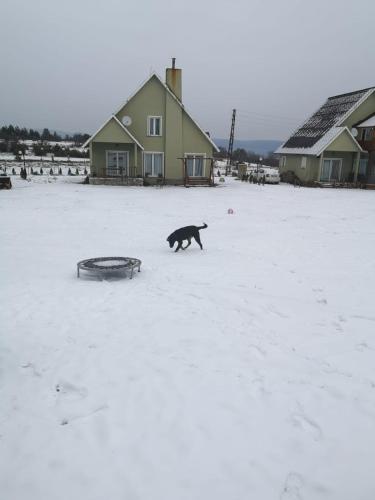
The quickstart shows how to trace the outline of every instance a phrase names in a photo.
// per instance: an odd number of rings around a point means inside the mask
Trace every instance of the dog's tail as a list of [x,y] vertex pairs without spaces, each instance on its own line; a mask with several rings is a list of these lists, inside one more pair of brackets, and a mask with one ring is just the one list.
[[206,223],[203,223],[203,226],[198,227],[199,231],[201,229],[204,229],[208,227]]

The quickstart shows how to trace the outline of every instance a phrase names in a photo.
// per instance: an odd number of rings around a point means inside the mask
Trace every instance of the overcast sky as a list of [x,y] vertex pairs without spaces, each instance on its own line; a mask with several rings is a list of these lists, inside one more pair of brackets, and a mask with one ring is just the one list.
[[0,59],[0,124],[16,124],[30,128],[48,127],[52,130],[93,132],[126,100],[154,70],[163,78],[172,58],[176,56],[176,66],[183,69],[183,100],[187,109],[201,126],[215,137],[226,138],[229,134],[232,109],[236,107],[238,115],[235,134],[237,139],[284,139],[329,96],[375,85],[375,63],[374,40],[375,0],[132,0],[1,0]]

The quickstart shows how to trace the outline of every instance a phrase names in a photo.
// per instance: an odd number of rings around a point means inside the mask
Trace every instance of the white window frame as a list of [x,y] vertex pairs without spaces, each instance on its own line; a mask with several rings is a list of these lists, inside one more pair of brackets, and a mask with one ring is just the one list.
[[286,165],[286,156],[281,156],[280,159],[280,167],[285,167]]
[[[160,137],[162,136],[163,124],[162,116],[151,115],[147,117],[147,136],[152,137]],[[153,133],[155,129],[155,125],[154,124],[152,128],[151,125],[151,124],[155,119],[159,119],[160,121],[159,131],[160,133],[159,134]]]
[[[203,176],[196,176],[195,174],[192,176],[188,176],[191,177],[205,177],[206,163],[206,153],[185,153],[184,155],[185,159],[191,159],[188,157],[193,157],[194,163],[193,168],[193,172],[195,172],[195,158],[198,157],[203,158],[202,175]],[[187,169],[187,164],[186,167]]]
[[[108,150],[106,150],[106,172],[107,176],[114,177],[128,176],[129,172],[129,151]],[[109,153],[113,154],[114,153],[118,154],[117,155],[116,162],[116,167],[115,167],[118,172],[116,175],[109,175],[109,171],[114,169],[113,167],[109,167],[108,164],[108,155]],[[118,155],[121,154],[126,155],[127,159],[127,168],[126,166],[123,172],[119,171],[121,167],[118,166]]]
[[320,179],[321,182],[331,182],[332,170],[332,161],[340,161],[339,177],[338,181],[341,181],[342,172],[343,160],[342,158],[327,158],[323,157],[322,162],[322,168],[321,172],[320,177],[322,177],[323,167],[324,161],[330,161],[330,172],[329,179],[323,179],[325,180]]
[[144,177],[146,176],[145,167],[145,154],[149,154],[153,155],[152,158],[152,171],[153,173],[148,175],[148,177],[152,177],[156,178],[159,176],[154,174],[154,155],[156,154],[162,155],[162,175],[164,178],[164,171],[165,167],[164,162],[164,152],[160,151],[143,151],[142,154],[143,175]]
[[301,159],[301,166],[300,164],[301,169],[305,169],[307,166],[307,158],[306,156],[302,156]]

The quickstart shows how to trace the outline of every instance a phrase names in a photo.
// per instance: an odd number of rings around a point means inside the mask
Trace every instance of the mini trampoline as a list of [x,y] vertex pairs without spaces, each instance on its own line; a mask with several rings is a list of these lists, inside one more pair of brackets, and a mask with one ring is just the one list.
[[111,273],[121,273],[125,276],[130,272],[130,279],[132,279],[134,269],[138,269],[140,273],[141,260],[129,257],[99,257],[97,258],[92,258],[83,260],[77,263],[77,278],[80,278],[80,271],[82,270],[99,275]]

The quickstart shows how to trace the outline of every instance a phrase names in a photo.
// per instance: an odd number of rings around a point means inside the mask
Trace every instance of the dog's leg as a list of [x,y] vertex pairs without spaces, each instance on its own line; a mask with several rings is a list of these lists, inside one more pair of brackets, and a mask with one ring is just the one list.
[[175,251],[175,252],[179,252],[177,251],[181,248],[183,248],[182,245],[182,240],[178,242],[178,245]]
[[199,245],[202,251],[203,249],[203,248],[200,238],[199,234],[198,233],[195,237],[194,235],[194,238]]
[[181,248],[184,250],[190,246],[191,244],[191,238],[192,237],[188,238],[188,242],[186,246]]

